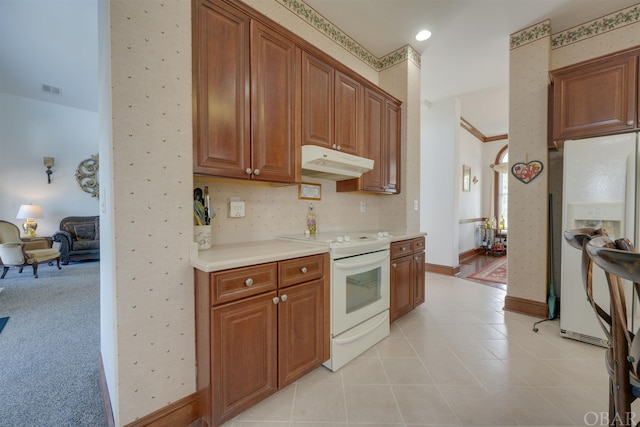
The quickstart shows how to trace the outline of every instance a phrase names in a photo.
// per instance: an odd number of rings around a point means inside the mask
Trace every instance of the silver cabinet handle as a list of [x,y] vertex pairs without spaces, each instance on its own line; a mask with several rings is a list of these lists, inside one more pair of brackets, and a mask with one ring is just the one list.
[[407,250],[407,248],[406,247],[402,247],[401,250],[402,252],[403,250],[403,252]]
[[245,172],[247,175],[251,175],[252,174],[252,170],[251,168],[247,168],[245,171]]
[[396,262],[395,264],[394,262],[392,265],[393,268],[396,268],[397,266]]
[[286,294],[284,296],[283,294],[280,298],[282,302],[283,302],[287,301],[288,297]]
[[247,280],[246,278],[245,285],[248,287],[252,286],[254,282],[252,278],[248,278]]
[[273,304],[278,304],[280,300],[278,297],[274,297],[273,300],[272,298]]
[[260,170],[259,169],[255,169],[253,172],[253,174],[257,176],[258,175],[260,174]]
[[634,121],[632,120],[628,120],[626,124],[629,126],[632,126],[634,123]]
[[308,271],[306,267],[302,267],[301,270],[302,273],[305,274],[308,272]]

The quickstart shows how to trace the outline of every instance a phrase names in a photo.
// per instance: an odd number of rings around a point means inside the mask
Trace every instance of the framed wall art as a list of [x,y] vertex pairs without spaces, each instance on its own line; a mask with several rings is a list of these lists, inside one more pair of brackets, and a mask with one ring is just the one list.
[[321,198],[321,184],[307,183],[299,183],[299,199],[320,200]]

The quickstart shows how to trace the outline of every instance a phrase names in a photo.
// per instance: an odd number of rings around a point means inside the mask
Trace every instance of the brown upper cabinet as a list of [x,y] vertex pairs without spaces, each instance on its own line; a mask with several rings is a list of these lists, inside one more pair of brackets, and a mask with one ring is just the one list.
[[401,111],[398,102],[379,91],[367,86],[364,90],[364,140],[362,154],[363,156],[374,160],[374,168],[357,179],[341,181],[337,182],[337,191],[362,191],[389,194],[400,194],[400,153],[401,135],[400,131]]
[[375,168],[360,179],[338,182],[337,191],[365,191],[389,194],[400,193],[400,102],[331,57],[238,0],[193,0],[193,44],[194,174],[285,183],[301,182],[301,145],[317,145],[373,159]]
[[197,8],[194,36],[195,53],[194,60],[194,111],[194,173],[234,178],[293,183],[299,181],[299,154],[300,138],[296,129],[299,111],[296,107],[297,57],[295,44],[236,9],[223,2],[202,1]]
[[360,146],[362,122],[362,85],[309,53],[302,52],[302,145],[316,145],[358,155]]
[[634,131],[638,129],[638,65],[639,49],[634,49],[551,71],[552,88],[550,92],[552,113],[552,140],[558,142],[570,139],[575,139]]

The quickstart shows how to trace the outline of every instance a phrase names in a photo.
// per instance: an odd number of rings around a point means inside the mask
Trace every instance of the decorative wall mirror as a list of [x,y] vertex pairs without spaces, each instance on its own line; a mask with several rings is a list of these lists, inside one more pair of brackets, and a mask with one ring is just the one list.
[[99,164],[99,160],[98,155],[92,155],[91,158],[84,160],[79,165],[76,172],[76,179],[81,189],[89,194],[93,197],[99,198],[99,180],[98,176]]

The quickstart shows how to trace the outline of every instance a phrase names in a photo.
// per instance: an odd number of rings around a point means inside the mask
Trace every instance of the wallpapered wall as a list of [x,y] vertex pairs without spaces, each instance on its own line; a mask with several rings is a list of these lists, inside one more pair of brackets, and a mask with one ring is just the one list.
[[[635,46],[640,45],[640,5],[636,5],[553,35],[550,22],[546,21],[511,35],[510,72],[510,163],[536,160],[542,160],[547,169],[549,161],[546,147],[548,70],[554,69]],[[540,302],[546,301],[547,241],[547,224],[548,170],[526,186],[510,176],[510,190],[509,201],[510,211],[509,250],[509,295]]]
[[180,0],[142,1],[112,0],[110,4],[113,137],[112,193],[114,205],[108,207],[114,224],[115,274],[115,352],[109,356],[117,358],[117,388],[115,408],[122,426],[195,391],[195,353],[193,276],[188,257],[189,245],[192,239],[192,116],[191,89],[191,32],[190,3]]
[[[115,230],[112,243],[115,255],[113,313],[117,329],[113,343],[102,344],[110,350],[106,364],[114,370],[110,383],[117,384],[118,390],[111,393],[118,424],[125,424],[195,392],[193,275],[188,259],[192,233],[192,189],[204,184],[192,175],[191,46],[191,3],[183,0],[143,1],[110,0],[113,142],[112,187],[113,205],[105,207]],[[219,242],[265,238],[302,228],[308,202],[298,200],[297,186],[267,186],[207,180],[217,214],[213,222],[214,240]],[[404,227],[406,223],[405,208],[407,196],[386,196],[337,194],[334,182],[318,180],[322,185],[322,200],[316,203],[320,229],[356,226],[363,228],[391,225]],[[252,0],[248,3],[299,34],[375,82],[377,73],[317,31],[312,30],[288,9],[277,3]],[[243,219],[227,219],[226,205],[230,196],[238,196],[247,203],[247,216]],[[419,93],[419,78],[400,83],[404,92]],[[415,154],[420,150],[415,130],[411,143]],[[367,203],[367,212],[360,213],[360,201]]]
[[[511,165],[517,162],[526,163],[535,160],[541,160],[546,166],[547,152],[547,94],[550,41],[549,20],[523,32],[540,34],[537,38],[521,47],[511,50],[510,56],[509,125],[509,160]],[[526,185],[509,174],[509,253],[508,260],[509,278],[508,295],[535,301],[546,301],[547,241],[547,195],[548,173],[544,172]]]

